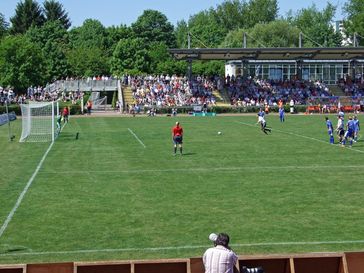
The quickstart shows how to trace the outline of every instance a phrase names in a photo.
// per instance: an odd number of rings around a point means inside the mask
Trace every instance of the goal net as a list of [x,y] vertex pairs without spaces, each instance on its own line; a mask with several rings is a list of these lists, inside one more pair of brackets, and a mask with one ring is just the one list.
[[102,110],[106,111],[106,109],[107,97],[100,97],[100,92],[92,92],[90,98],[89,98],[92,102],[92,110]]
[[59,131],[57,124],[57,119],[59,115],[59,107],[58,102],[29,102],[29,104],[21,104],[22,120],[22,132],[20,142],[47,142],[54,141],[58,135]]

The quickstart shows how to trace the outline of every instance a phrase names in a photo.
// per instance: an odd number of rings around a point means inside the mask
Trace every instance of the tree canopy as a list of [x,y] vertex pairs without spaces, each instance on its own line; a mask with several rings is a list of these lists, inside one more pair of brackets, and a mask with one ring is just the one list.
[[43,3],[44,8],[44,12],[45,20],[48,21],[60,21],[66,30],[67,29],[71,26],[71,22],[69,18],[68,17],[68,13],[64,10],[63,5],[58,2],[54,0],[48,0]]
[[232,48],[237,47],[242,47],[242,39],[244,32],[247,34],[247,47],[298,47],[299,34],[300,30],[285,20],[278,20],[268,23],[256,24],[253,28],[249,29],[242,29],[234,30],[230,32],[226,35],[225,39],[220,47]]
[[6,21],[4,16],[1,12],[0,15],[0,39],[7,33],[9,25]]
[[[187,62],[174,60],[168,52],[168,48],[188,48],[188,33],[190,33],[191,48],[218,47],[243,47],[243,32],[248,35],[247,47],[298,47],[299,32],[304,32],[303,47],[323,46],[332,47],[341,46],[342,36],[332,28],[336,6],[329,3],[321,11],[314,5],[288,14],[284,17],[278,18],[278,7],[277,0],[226,0],[216,6],[193,14],[186,20],[180,20],[174,27],[161,11],[147,9],[130,26],[124,25],[105,27],[100,21],[90,18],[85,20],[82,25],[71,28],[71,22],[62,4],[56,0],[44,0],[41,7],[36,0],[19,0],[15,10],[15,15],[10,18],[10,26],[0,12],[0,48],[1,52],[0,85],[11,85],[20,90],[28,85],[46,84],[51,81],[69,76],[84,77],[106,74],[120,75],[124,73],[183,74],[187,72]],[[344,7],[348,19],[345,23],[349,37],[354,32],[358,32],[358,37],[364,36],[364,0],[348,0]],[[223,61],[193,63],[193,73],[212,75],[224,73]]]
[[364,0],[349,0],[345,3],[344,10],[344,11],[347,16],[347,20],[344,21],[344,25],[346,30],[346,35],[349,37],[353,38],[354,34],[355,33],[359,34],[360,37],[359,42],[362,47],[364,44]]
[[131,27],[136,37],[143,39],[148,43],[155,42],[163,42],[169,47],[176,47],[176,40],[173,34],[174,29],[173,25],[169,22],[166,16],[160,12],[155,10],[145,10],[142,15],[138,17],[137,21],[131,25]]
[[0,86],[12,86],[19,90],[25,90],[28,86],[40,85],[44,83],[44,77],[47,73],[46,69],[45,60],[40,48],[23,36],[6,36],[0,44]]
[[19,2],[16,7],[15,14],[10,20],[12,24],[11,31],[14,34],[24,33],[32,26],[41,26],[45,22],[45,18],[43,14],[42,9],[37,1],[31,0],[24,0],[24,2]]
[[305,34],[306,38],[304,41],[304,47],[316,47],[321,45],[327,47],[340,46],[342,38],[339,32],[335,32],[335,31],[331,23],[335,15],[336,7],[329,2],[326,7],[321,11],[318,10],[314,3],[311,7],[299,10],[296,15],[292,20],[292,24],[297,27]]

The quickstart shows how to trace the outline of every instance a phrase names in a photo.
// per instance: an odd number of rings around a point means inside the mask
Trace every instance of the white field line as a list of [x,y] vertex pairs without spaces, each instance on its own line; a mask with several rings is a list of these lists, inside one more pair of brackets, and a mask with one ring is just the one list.
[[[108,249],[97,249],[81,250],[59,251],[30,252],[16,253],[6,253],[0,254],[0,257],[9,256],[18,256],[45,255],[78,254],[86,253],[117,252],[150,252],[170,250],[192,249],[207,248],[212,246],[210,245],[189,245],[185,246],[180,246],[160,247],[138,248],[130,248]],[[339,244],[364,244],[364,240],[346,240],[342,241],[324,241],[302,242],[282,242],[260,243],[232,244],[230,245],[233,247],[250,247],[273,246],[283,246],[306,245],[316,245]]]
[[144,148],[146,148],[145,144],[141,141],[135,133],[129,128],[128,127],[129,132],[133,135]]
[[35,178],[43,164],[48,154],[53,146],[54,142],[53,143],[52,141],[47,150],[43,156],[41,160],[37,166],[33,174],[30,178],[25,187],[19,196],[15,205],[7,217],[0,229],[0,238],[1,238],[6,229],[8,225],[12,219],[16,211],[20,205],[25,195],[26,194]]
[[[364,165],[320,165],[298,166],[293,165],[291,166],[252,166],[230,167],[221,167],[213,168],[214,171],[235,171],[240,172],[238,171],[259,170],[272,170],[309,169],[307,170],[316,169],[346,169],[351,168],[356,169],[360,169],[364,168]],[[78,171],[41,171],[40,174],[74,174],[111,173],[140,173],[145,172],[143,173],[154,172],[211,172],[211,168],[177,168],[175,169],[146,169],[124,170],[109,170],[103,171],[105,170],[95,171],[91,170],[85,171],[80,170]]]
[[[353,151],[361,153],[364,153],[364,151],[363,150],[359,150],[351,147],[343,147],[340,145],[334,145],[322,140],[310,137],[303,135],[298,134],[290,132],[283,131],[278,129],[271,128],[272,131],[276,131],[285,134],[287,134],[303,138],[312,140],[323,143],[327,144],[331,146],[343,148],[346,148]],[[242,122],[237,122],[239,123],[248,126],[252,127],[256,127],[256,125],[246,123]]]
[[[8,225],[12,219],[16,211],[20,205],[25,195],[29,189],[39,171],[43,164],[48,154],[53,146],[54,142],[53,143],[52,141],[47,150],[44,154],[41,160],[37,166],[34,172],[28,181],[25,187],[19,196],[16,203],[13,208],[10,212],[0,229],[0,238],[1,238],[6,229]],[[60,130],[60,132],[62,131],[66,124],[67,123],[64,123]]]

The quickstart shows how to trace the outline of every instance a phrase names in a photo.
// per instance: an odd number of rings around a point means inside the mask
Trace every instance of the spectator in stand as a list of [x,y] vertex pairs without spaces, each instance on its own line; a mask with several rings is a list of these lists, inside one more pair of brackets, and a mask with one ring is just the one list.
[[92,105],[92,101],[90,100],[88,100],[86,106],[87,111],[88,115],[91,115]]
[[214,247],[210,248],[206,250],[203,256],[203,262],[205,269],[205,273],[234,273],[235,266],[238,259],[237,255],[233,252],[229,246],[230,239],[228,235],[224,233],[219,233],[214,243]]

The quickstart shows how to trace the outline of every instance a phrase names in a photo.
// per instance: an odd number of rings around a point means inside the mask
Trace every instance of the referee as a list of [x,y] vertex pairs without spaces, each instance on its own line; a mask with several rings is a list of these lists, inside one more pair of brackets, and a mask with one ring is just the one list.
[[179,147],[180,153],[182,156],[182,152],[183,136],[183,129],[180,125],[178,121],[177,121],[175,125],[172,129],[172,136],[174,144],[174,155],[176,155],[177,149],[177,144]]

